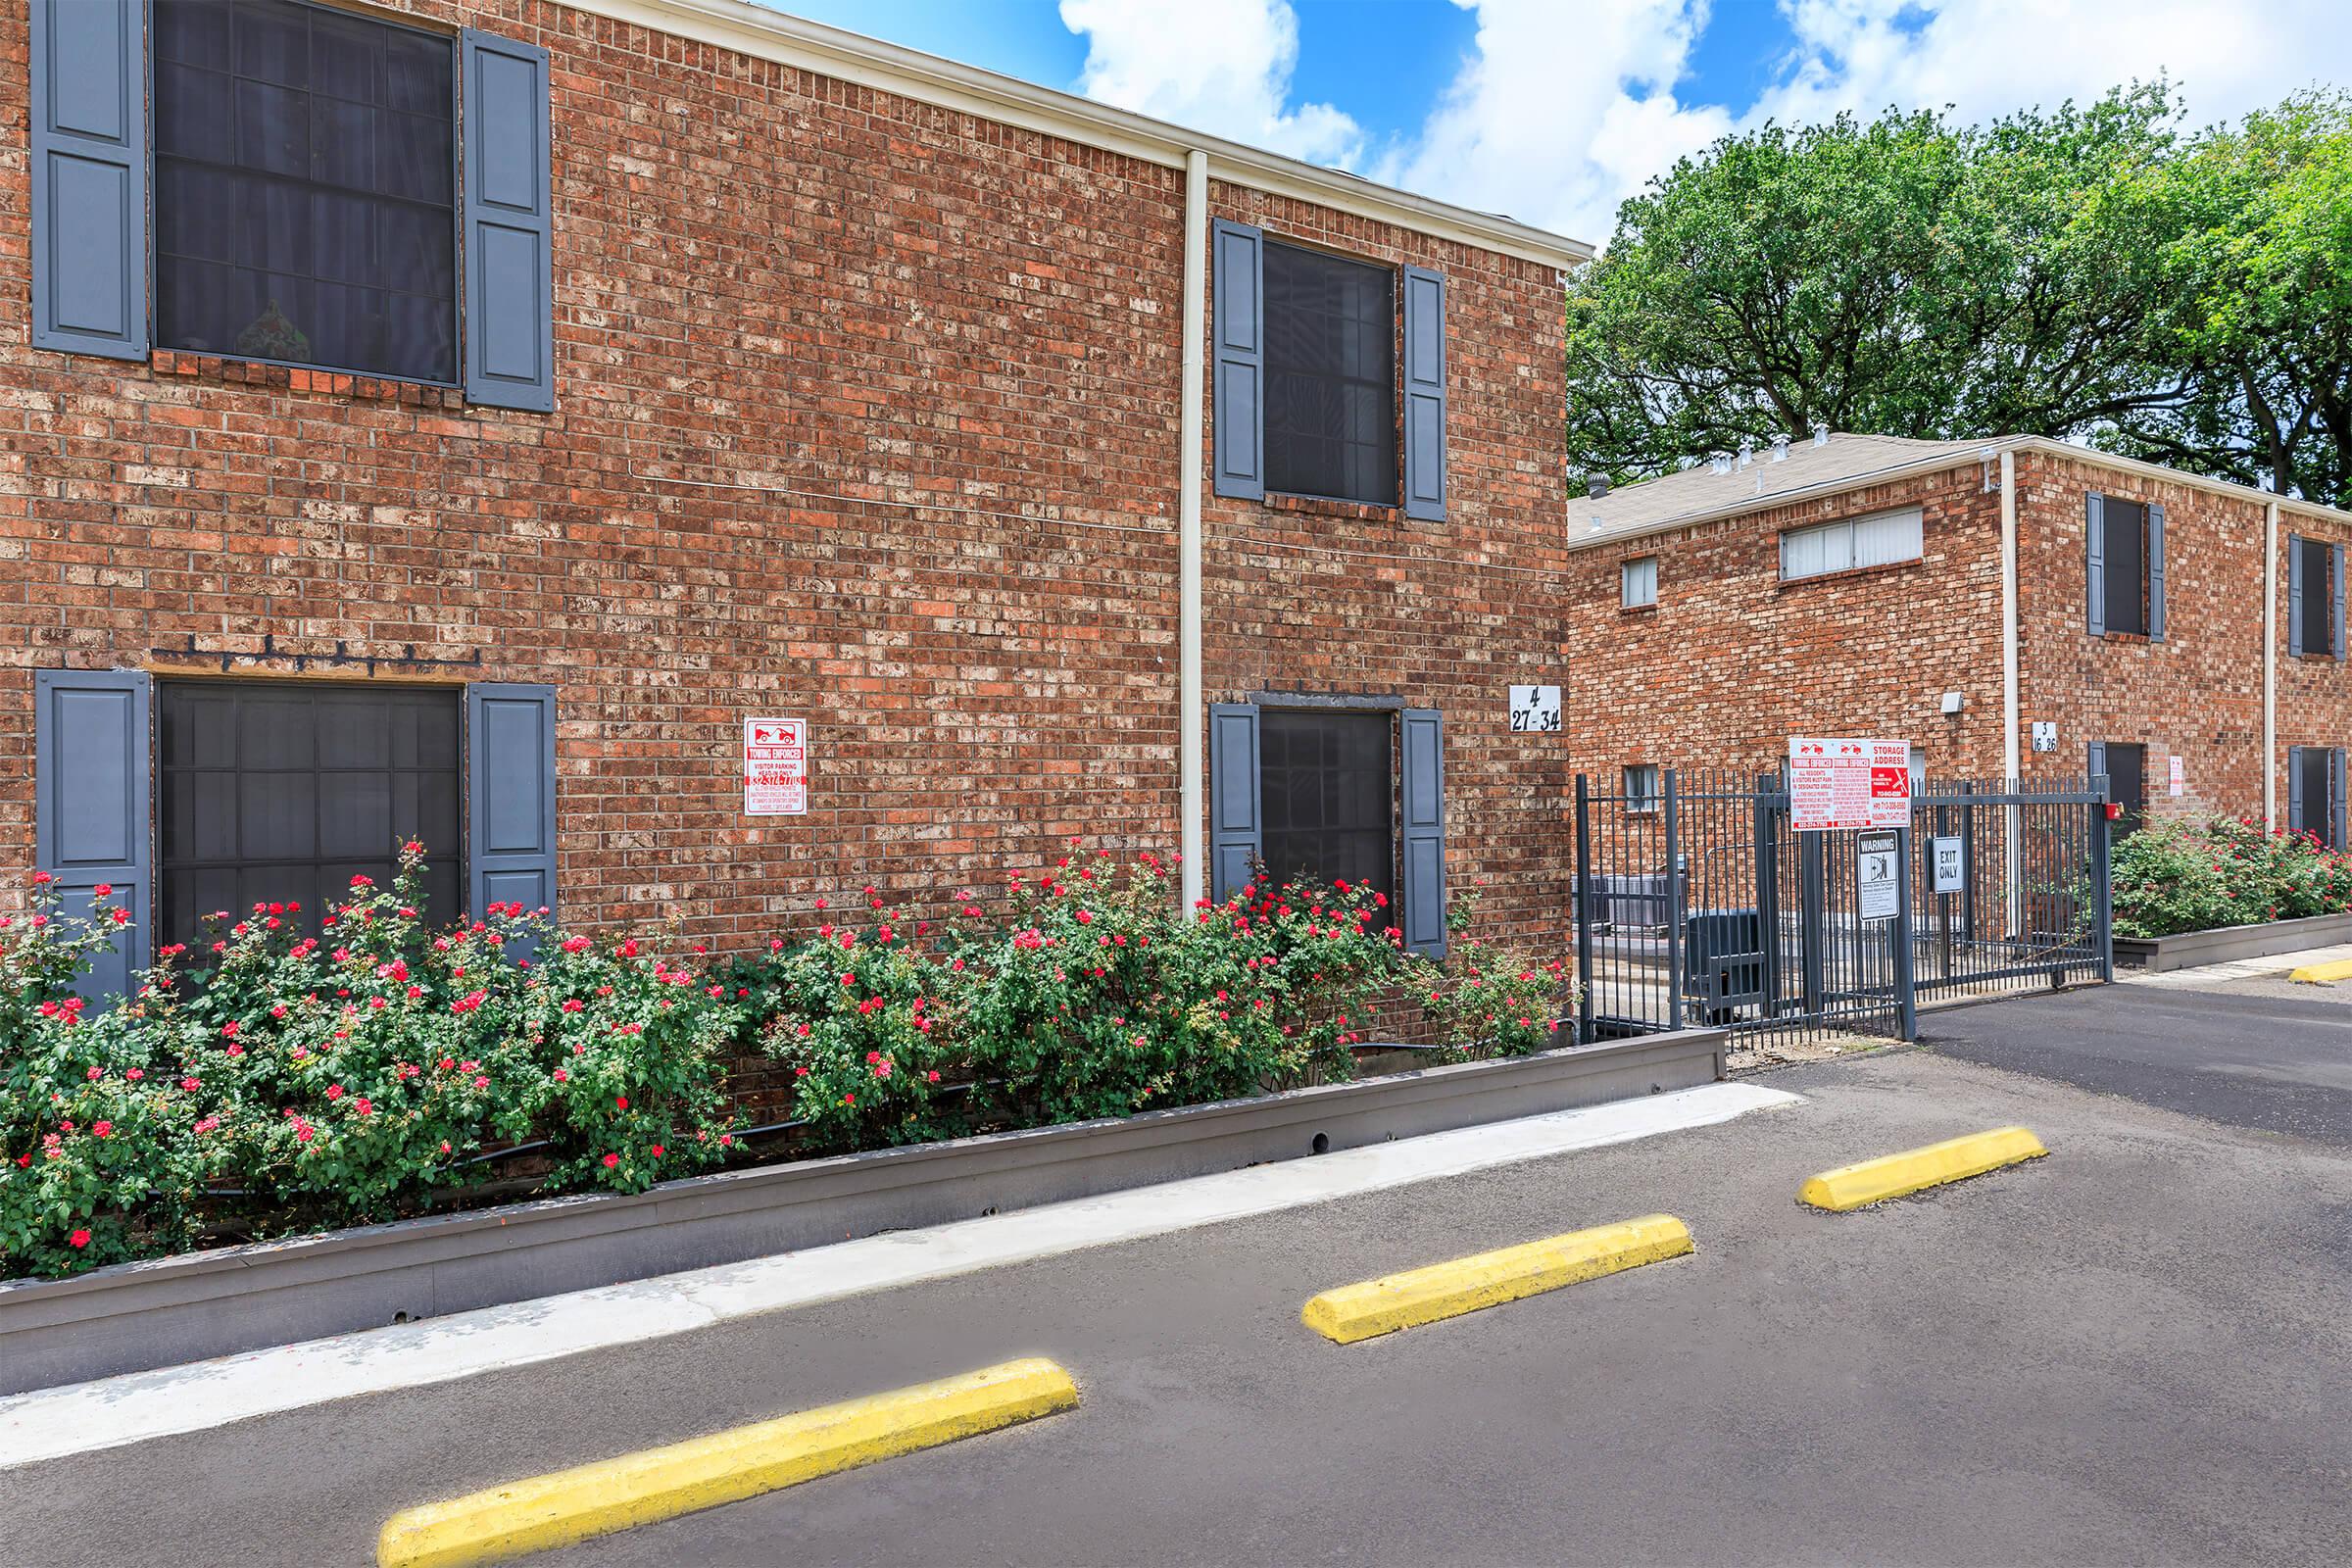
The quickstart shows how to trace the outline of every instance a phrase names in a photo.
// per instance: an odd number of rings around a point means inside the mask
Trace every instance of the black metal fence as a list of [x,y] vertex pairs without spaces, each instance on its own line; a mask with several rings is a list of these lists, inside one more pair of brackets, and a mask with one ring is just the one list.
[[1655,794],[1603,793],[1588,775],[1577,781],[1576,948],[1582,979],[1577,1037],[1585,1042],[1704,1023],[1784,1039],[1846,1032],[1914,1037],[1919,1001],[2109,978],[2107,840],[2103,779],[1933,781],[1914,801],[1909,826],[1885,832],[1795,830],[1784,776],[1772,771],[1664,771]]

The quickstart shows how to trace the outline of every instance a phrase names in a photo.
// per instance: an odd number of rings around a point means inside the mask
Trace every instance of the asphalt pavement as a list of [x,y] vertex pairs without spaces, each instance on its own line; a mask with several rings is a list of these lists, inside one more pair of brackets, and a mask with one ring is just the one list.
[[2351,987],[2287,986],[2284,980],[2248,979],[2207,988],[2123,984],[1924,1013],[1921,1038],[1939,1054],[2056,1080],[2235,1127],[2352,1148],[2352,1008],[2345,1005]]
[[[603,1352],[0,1473],[0,1562],[48,1568],[367,1563],[379,1523],[400,1506],[1035,1352],[1054,1356],[1082,1386],[1078,1410],[534,1559],[560,1565],[1400,1563],[2328,1563],[2352,1561],[2352,1158],[2331,1142],[2206,1120],[1918,1050],[1770,1074],[1808,1102],[1702,1128],[736,1322]],[[1316,1291],[1396,1269],[1659,1209],[1689,1221],[1697,1253],[1348,1348],[1302,1328],[1298,1308]],[[1845,1216],[1799,1208],[1797,1183],[1817,1169],[2015,1120],[2035,1128],[2053,1152],[2034,1163]]]

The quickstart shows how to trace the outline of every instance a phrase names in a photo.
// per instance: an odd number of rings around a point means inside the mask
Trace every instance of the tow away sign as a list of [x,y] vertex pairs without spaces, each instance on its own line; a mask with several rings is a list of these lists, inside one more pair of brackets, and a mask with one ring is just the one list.
[[1901,740],[1847,738],[1792,737],[1789,742],[1790,809],[1793,827],[1799,830],[1869,829],[1907,828],[1911,808],[1908,744]]
[[792,717],[754,717],[744,720],[744,810],[747,815],[806,814],[808,808],[808,761],[806,719]]

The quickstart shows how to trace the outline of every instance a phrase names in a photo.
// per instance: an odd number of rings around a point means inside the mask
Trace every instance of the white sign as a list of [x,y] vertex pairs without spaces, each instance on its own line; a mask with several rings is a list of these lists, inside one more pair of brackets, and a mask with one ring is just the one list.
[[1513,732],[1552,733],[1561,730],[1561,689],[1555,685],[1510,685],[1509,690],[1510,728]]
[[1938,895],[1962,892],[1965,885],[1964,840],[1958,836],[1938,836],[1932,839],[1932,892]]
[[2184,765],[2182,757],[2175,755],[2168,758],[2168,782],[2169,796],[2177,798],[2184,795]]
[[1857,839],[1857,913],[1861,920],[1895,918],[1899,909],[1899,837],[1893,831],[1873,831],[1860,834]]
[[2058,739],[2056,721],[2033,721],[2031,725],[2031,740],[2032,750],[2036,753],[2052,753],[2056,751]]
[[1907,827],[1911,808],[1909,747],[1904,740],[1792,737],[1789,742],[1791,823],[1799,830]]
[[751,815],[805,814],[808,808],[808,757],[806,719],[790,717],[754,717],[745,719],[743,760],[744,812]]

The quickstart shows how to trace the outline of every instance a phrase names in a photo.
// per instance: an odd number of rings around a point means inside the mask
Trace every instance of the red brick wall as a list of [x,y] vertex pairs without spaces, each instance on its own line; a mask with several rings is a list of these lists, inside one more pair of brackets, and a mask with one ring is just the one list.
[[[1596,790],[1617,791],[1620,768],[1640,762],[1686,768],[1771,766],[1785,758],[1791,734],[1852,734],[1904,738],[1922,747],[1932,775],[1990,776],[2001,771],[1999,508],[1974,461],[1952,469],[1579,551],[1570,558],[1560,644],[1571,677],[1568,731],[1576,765],[1594,774]],[[1790,582],[1780,578],[1779,535],[1788,528],[1917,505],[1923,510],[1923,559]],[[1621,563],[1653,554],[1658,560],[1656,608],[1621,609]],[[1961,714],[1941,715],[1939,698],[1953,689],[1964,695]]]
[[[2150,813],[2261,812],[2261,585],[2264,511],[2261,504],[2078,459],[2028,451],[2017,458],[2021,623],[2021,720],[2055,720],[2059,749],[2046,757],[2026,753],[2029,765],[2081,772],[2089,741],[2144,745]],[[2092,492],[2165,507],[2167,638],[2160,644],[2128,633],[2091,637],[2086,630],[2085,496]],[[2183,760],[2184,795],[2167,795],[2167,758]]]
[[[1,261],[0,464],[0,860],[31,858],[30,669],[43,664],[388,679],[554,681],[560,689],[561,888],[568,918],[594,923],[673,911],[725,942],[773,928],[814,897],[870,881],[917,895],[1047,857],[1064,835],[1170,851],[1177,840],[1176,470],[1181,357],[1182,183],[1177,172],[528,0],[415,0],[410,12],[539,41],[554,57],[557,413],[544,416],[466,407],[458,394],[162,356],[149,368],[28,349],[25,13],[0,12],[0,204],[8,208]],[[1506,736],[1504,684],[1560,675],[1546,605],[1559,564],[1561,370],[1558,285],[1544,268],[1223,187],[1217,210],[1375,258],[1436,266],[1451,280],[1453,519],[1445,525],[1217,503],[1207,516],[1208,690],[1214,698],[1264,688],[1389,691],[1447,710],[1455,876],[1509,879],[1513,917],[1556,925],[1565,880],[1559,743]],[[807,715],[816,754],[812,811],[801,819],[740,814],[739,720],[755,710]]]
[[1560,284],[1551,270],[1221,183],[1212,189],[1212,215],[1262,226],[1268,234],[1373,261],[1428,267],[1447,277],[1448,514],[1444,523],[1405,520],[1400,510],[1277,497],[1260,504],[1210,497],[1204,507],[1204,688],[1209,701],[1241,701],[1262,692],[1387,696],[1445,714],[1448,873],[1456,889],[1484,882],[1481,929],[1535,941],[1564,939],[1574,845],[1563,811],[1573,782],[1562,736],[1510,732],[1508,685],[1572,683],[1555,636],[1566,492],[1558,423],[1565,392]]

